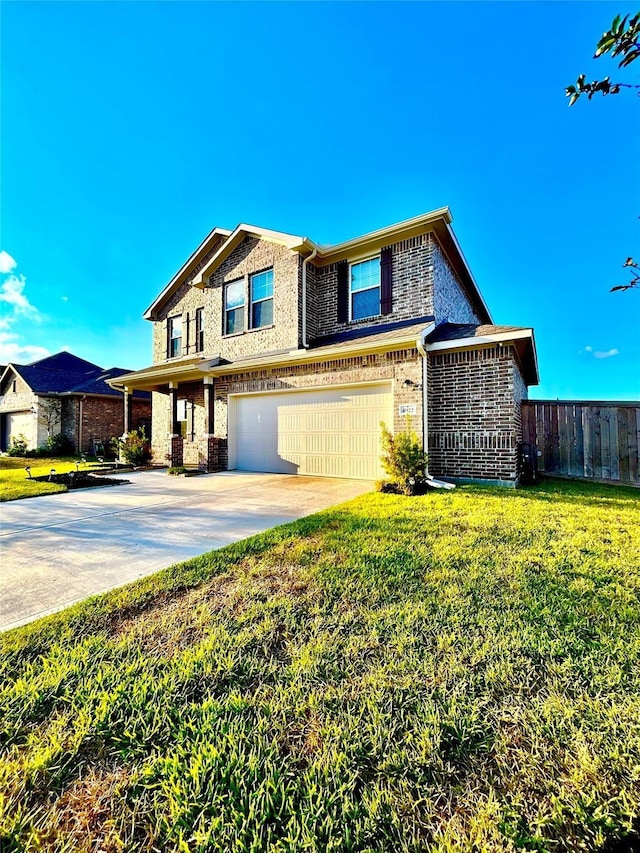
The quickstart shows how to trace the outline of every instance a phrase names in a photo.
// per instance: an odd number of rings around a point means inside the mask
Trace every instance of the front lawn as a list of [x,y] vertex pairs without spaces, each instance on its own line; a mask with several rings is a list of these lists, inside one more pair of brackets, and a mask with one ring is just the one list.
[[92,851],[394,851],[598,850],[640,827],[640,494],[628,489],[551,482],[522,491],[467,487],[417,498],[372,494],[201,557],[1,637],[0,846],[3,850]]
[[[30,466],[31,477],[46,476],[53,469],[60,474],[76,470],[76,460],[71,457],[60,458],[24,457],[15,457],[1,456],[0,461],[0,501],[16,500],[21,498],[66,491],[66,486],[60,484],[35,481],[27,477],[26,466]],[[87,470],[89,465],[80,463],[80,470]]]

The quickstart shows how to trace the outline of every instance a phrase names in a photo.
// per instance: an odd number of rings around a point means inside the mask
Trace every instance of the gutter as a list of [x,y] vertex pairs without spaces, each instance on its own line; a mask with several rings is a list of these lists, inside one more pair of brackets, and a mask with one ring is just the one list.
[[307,264],[317,256],[318,250],[315,246],[311,254],[303,259],[302,268],[302,347],[306,349],[308,348],[307,332]]
[[[428,454],[428,359],[426,338],[435,330],[435,322],[431,322],[421,331],[416,341],[416,346],[422,358],[422,394],[423,410],[422,414],[423,450]],[[428,455],[425,474],[429,476],[428,467]]]

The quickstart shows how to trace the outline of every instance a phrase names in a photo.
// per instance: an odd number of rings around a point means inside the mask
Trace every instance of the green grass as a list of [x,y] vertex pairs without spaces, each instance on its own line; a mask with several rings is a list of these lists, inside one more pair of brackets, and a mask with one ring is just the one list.
[[417,498],[373,494],[196,559],[1,637],[0,836],[3,851],[363,851],[594,851],[630,832],[640,804],[640,498],[634,490],[552,482],[522,491],[467,487]]
[[[2,456],[0,460],[0,501],[6,501],[41,495],[67,491],[66,486],[59,484],[33,481],[27,478],[25,466],[31,466],[31,477],[48,475],[53,467],[58,474],[76,470],[76,460],[70,457],[62,458],[40,458],[10,457]],[[84,470],[90,467],[86,464],[81,464],[79,469]]]

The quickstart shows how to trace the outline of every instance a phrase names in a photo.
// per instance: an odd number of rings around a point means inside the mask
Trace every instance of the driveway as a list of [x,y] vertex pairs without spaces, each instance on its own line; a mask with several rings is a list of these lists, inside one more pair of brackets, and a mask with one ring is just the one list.
[[0,532],[1,561],[0,576],[0,630],[11,628],[65,607],[84,598],[124,584],[184,560],[371,491],[370,482],[271,474],[225,472],[188,478],[168,477],[166,470],[128,473],[129,485],[75,491],[2,504]]

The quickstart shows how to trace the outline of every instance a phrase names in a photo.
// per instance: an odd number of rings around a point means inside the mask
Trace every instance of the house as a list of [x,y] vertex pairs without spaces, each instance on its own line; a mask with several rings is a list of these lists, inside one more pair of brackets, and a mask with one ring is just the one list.
[[494,324],[453,232],[449,208],[443,208],[335,245],[321,246],[307,238],[242,223],[232,231],[215,227],[169,282],[143,316],[153,323],[153,364],[111,382],[126,394],[145,389],[153,393],[152,449],[156,463],[194,465],[206,470],[231,469],[373,479],[380,477],[380,422],[400,431],[406,427],[406,415],[429,449],[429,469],[435,475],[512,484],[517,483],[521,402],[538,379],[533,329]]
[[[61,434],[67,437],[77,451],[92,451],[95,444],[109,442],[112,437],[122,435],[125,428],[125,415],[122,392],[109,385],[107,381],[130,372],[122,368],[112,368],[107,370],[67,352],[62,352],[27,365],[9,364],[4,368],[0,380],[0,441],[3,452],[10,447],[11,437],[24,436],[30,449],[44,446],[49,436]],[[127,428],[145,427],[150,435],[151,415],[151,394],[140,390],[128,399]]]

